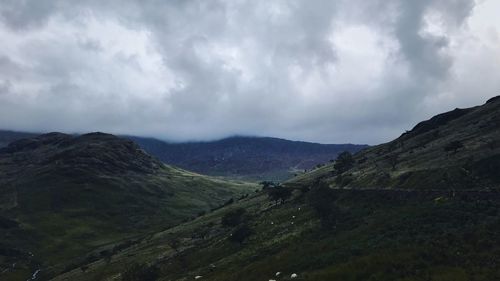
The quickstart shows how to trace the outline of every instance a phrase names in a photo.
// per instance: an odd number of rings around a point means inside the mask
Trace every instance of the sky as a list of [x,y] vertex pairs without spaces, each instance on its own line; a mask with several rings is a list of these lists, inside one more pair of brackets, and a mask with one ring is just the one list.
[[241,0],[107,0],[0,0],[0,128],[22,131],[80,133],[94,131],[155,137],[173,141],[212,140],[234,135],[268,136],[325,143],[358,143],[377,144],[391,140],[421,121],[453,108],[475,106],[500,93],[500,1],[496,0]]

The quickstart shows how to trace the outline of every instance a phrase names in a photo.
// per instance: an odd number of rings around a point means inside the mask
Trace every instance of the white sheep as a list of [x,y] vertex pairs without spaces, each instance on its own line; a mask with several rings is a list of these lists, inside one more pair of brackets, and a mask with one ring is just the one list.
[[274,279],[269,279],[269,281],[277,281]]
[[294,279],[298,277],[299,276],[295,273],[293,273],[292,275],[291,273],[291,278]]
[[297,217],[295,215],[291,217],[294,219]]
[[202,278],[202,276],[198,275],[199,276],[195,276],[194,279],[197,280]]
[[276,272],[275,276],[278,277],[281,275],[281,272]]

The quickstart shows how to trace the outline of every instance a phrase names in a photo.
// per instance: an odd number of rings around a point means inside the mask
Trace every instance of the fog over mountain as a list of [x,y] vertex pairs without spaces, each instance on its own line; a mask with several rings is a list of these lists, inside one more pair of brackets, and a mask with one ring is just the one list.
[[326,143],[378,143],[392,139],[421,120],[451,109],[479,104],[500,91],[500,24],[496,18],[500,3],[494,0],[431,0],[413,1],[395,0],[373,1],[352,0],[322,1],[201,1],[92,1],[32,1],[0,0],[0,128],[39,132],[48,131],[80,132],[99,131],[121,134],[149,136],[176,141],[217,139],[232,135],[269,136]]

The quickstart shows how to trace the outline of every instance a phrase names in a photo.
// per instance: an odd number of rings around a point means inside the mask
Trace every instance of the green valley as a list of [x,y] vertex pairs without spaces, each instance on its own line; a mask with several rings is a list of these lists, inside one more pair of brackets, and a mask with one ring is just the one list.
[[[497,101],[491,101],[483,106],[465,110],[466,114],[443,121],[439,116],[423,123],[396,141],[359,152],[348,167],[339,165],[339,161],[317,169],[277,186],[272,185],[220,209],[144,238],[138,243],[122,249],[109,257],[98,259],[57,276],[53,280],[250,280],[378,280],[382,281],[473,280],[500,280],[500,216],[500,199],[495,158],[498,146],[473,144],[481,139],[488,143],[498,143],[498,132],[490,125],[481,125],[484,119],[494,123],[500,113]],[[374,185],[380,181],[367,181],[362,175],[371,176],[385,171],[393,175],[415,171],[420,178],[413,179],[416,184],[399,186],[390,181],[378,188]],[[467,173],[469,182],[467,186],[447,186],[436,177],[459,168],[472,167]],[[274,187],[288,189],[293,193],[281,203],[270,197]],[[447,151],[446,144],[458,139],[465,145],[456,151]],[[387,162],[387,155],[400,154],[401,160],[395,168]],[[340,184],[338,178],[353,177],[349,184]],[[432,124],[430,131],[419,131],[423,124]],[[438,136],[431,130],[439,130],[446,133]],[[422,138],[426,138],[434,137],[421,146]],[[403,146],[393,145],[403,141],[407,143]],[[469,133],[465,136],[464,126]],[[467,161],[473,155],[474,161]]]
[[68,263],[80,262],[89,251],[98,249],[103,256],[111,254],[103,250],[111,243],[135,241],[146,234],[164,229],[193,218],[222,205],[226,202],[254,192],[256,185],[210,178],[165,165],[147,154],[132,142],[111,135],[96,133],[75,137],[57,133],[52,133],[29,139],[18,140],[0,151],[1,222],[2,252],[1,262],[5,276],[26,276],[37,269],[55,266],[55,272],[64,270]]

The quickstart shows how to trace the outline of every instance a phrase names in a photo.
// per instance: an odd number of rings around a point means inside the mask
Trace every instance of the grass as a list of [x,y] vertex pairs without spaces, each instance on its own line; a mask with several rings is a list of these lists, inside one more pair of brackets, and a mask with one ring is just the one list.
[[[205,280],[271,280],[277,271],[283,272],[283,280],[287,280],[291,273],[297,273],[300,277],[294,280],[394,280],[498,280],[500,276],[500,239],[496,234],[500,232],[500,202],[487,200],[465,200],[458,198],[438,200],[431,195],[406,197],[390,196],[368,192],[338,191],[338,199],[334,202],[341,210],[336,227],[331,229],[322,228],[314,212],[297,193],[295,199],[280,206],[272,206],[264,193],[257,194],[232,205],[155,235],[115,255],[109,264],[101,261],[91,264],[87,273],[76,270],[60,277],[75,280],[96,280],[97,276],[105,277],[118,276],[129,263],[149,263],[160,266],[160,280],[188,280],[197,275],[203,275]],[[221,216],[235,208],[245,208],[251,217],[249,224],[254,233],[243,245],[232,243],[227,238],[232,229],[220,225]],[[177,237],[183,242],[178,253],[168,246],[168,237]],[[207,234],[203,239],[195,235],[202,232]]]
[[[90,259],[101,258],[101,251],[111,251],[116,245],[128,240],[146,236],[195,218],[200,214],[219,206],[231,198],[238,198],[245,194],[253,193],[258,185],[241,182],[216,179],[165,166],[156,173],[144,176],[135,174],[120,176],[104,176],[88,177],[88,171],[78,176],[69,177],[53,174],[48,177],[43,176],[31,177],[18,185],[18,204],[23,207],[1,213],[5,217],[13,218],[20,223],[20,227],[1,231],[2,240],[8,248],[19,249],[25,254],[1,263],[6,267],[13,262],[17,263],[16,272],[8,280],[26,280],[39,267],[44,269],[40,275],[42,279],[64,271],[79,267]],[[34,256],[29,256],[27,252],[33,252]]]

